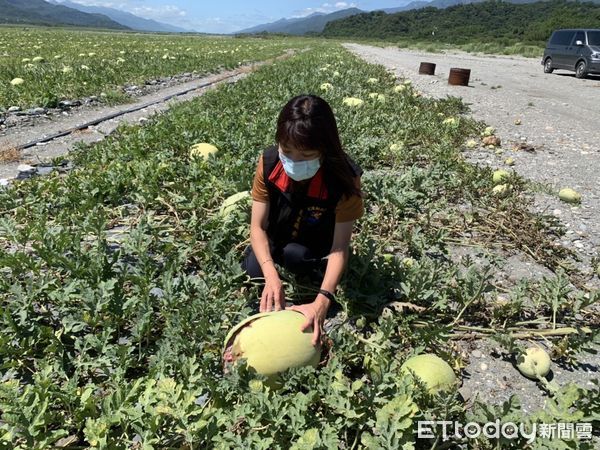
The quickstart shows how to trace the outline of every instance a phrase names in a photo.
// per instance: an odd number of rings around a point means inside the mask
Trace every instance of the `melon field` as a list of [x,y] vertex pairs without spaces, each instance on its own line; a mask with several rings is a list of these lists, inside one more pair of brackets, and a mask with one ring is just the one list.
[[142,84],[147,79],[189,73],[199,76],[237,67],[279,55],[286,49],[300,46],[300,39],[259,39],[219,37],[178,36],[154,34],[77,31],[62,29],[5,27],[0,27],[0,110],[15,106],[25,109],[31,107],[55,107],[60,100],[92,95],[99,96],[105,103],[120,103],[126,100],[119,88],[125,83]]
[[[134,449],[467,449],[595,449],[600,421],[600,386],[597,369],[591,380],[565,382],[549,377],[526,379],[544,398],[543,408],[523,410],[519,391],[505,401],[476,397],[465,401],[460,391],[470,357],[463,344],[492,341],[506,360],[516,362],[507,377],[524,378],[516,366],[522,351],[536,345],[546,349],[553,367],[578,367],[579,361],[599,346],[598,294],[569,263],[573,255],[555,242],[565,230],[555,218],[530,212],[535,187],[510,171],[501,180],[505,188],[495,190],[493,171],[468,164],[462,155],[470,138],[479,141],[487,125],[473,121],[459,98],[429,99],[379,66],[366,64],[336,44],[304,40],[305,51],[263,67],[235,83],[223,85],[142,124],[123,126],[99,144],[81,146],[53,163],[58,167],[69,161],[73,169],[17,182],[0,192],[0,448],[21,449],[63,448]],[[243,250],[249,242],[249,210],[242,206],[222,215],[219,208],[227,197],[250,188],[258,156],[274,142],[276,117],[291,96],[312,92],[328,100],[335,112],[344,148],[364,170],[365,215],[356,223],[349,264],[337,294],[344,311],[330,329],[328,350],[317,367],[292,368],[281,375],[281,386],[275,390],[243,362],[223,374],[222,344],[230,329],[256,311],[262,288],[239,268]],[[443,440],[439,424],[433,437],[417,437],[420,421],[489,422],[498,420],[531,429],[539,424],[562,424],[581,433],[549,437],[451,435]],[[289,42],[229,39],[214,44],[214,49],[242,52],[231,56],[217,53],[203,60],[205,70],[275,56],[289,48]],[[450,364],[457,382],[446,390],[433,392],[400,367],[412,356],[430,352]],[[552,271],[554,277],[522,280],[512,286],[499,286],[494,276],[505,255],[520,252]],[[304,283],[285,273],[286,296],[294,301],[315,293]],[[150,54],[161,64],[163,54],[183,55],[188,44],[166,45],[156,38]],[[92,42],[87,50],[97,58],[114,59],[136,47],[112,42],[110,56]],[[486,264],[452,253],[453,247],[484,249]],[[219,150],[205,158],[190,155],[191,146],[209,142]],[[2,81],[22,72],[15,53],[9,70],[2,64]],[[31,101],[41,94],[34,89],[8,101]],[[199,61],[191,59],[192,66],[169,65],[172,70],[188,70]],[[97,90],[108,80],[88,81]],[[63,88],[80,89],[81,78]],[[39,54],[19,50],[18,58]],[[39,53],[50,60],[55,56],[43,49]],[[126,70],[119,80],[135,75]]]

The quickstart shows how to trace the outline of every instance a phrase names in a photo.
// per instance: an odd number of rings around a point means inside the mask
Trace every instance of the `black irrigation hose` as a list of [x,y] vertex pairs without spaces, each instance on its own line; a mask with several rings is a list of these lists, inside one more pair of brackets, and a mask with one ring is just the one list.
[[13,148],[19,151],[35,146],[39,143],[43,143],[71,134],[76,131],[78,131],[125,114],[131,113],[159,103],[163,103],[175,97],[183,95],[195,90],[210,86],[228,79],[239,75],[244,72],[237,72],[230,75],[225,75],[214,81],[210,82],[206,82],[192,88],[172,94],[160,99],[138,106],[134,107],[111,114],[80,125],[37,140],[31,141],[25,144],[18,145]]

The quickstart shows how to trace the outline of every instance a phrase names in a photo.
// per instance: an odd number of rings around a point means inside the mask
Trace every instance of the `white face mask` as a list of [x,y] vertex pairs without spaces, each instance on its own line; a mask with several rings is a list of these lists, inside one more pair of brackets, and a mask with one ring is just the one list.
[[311,160],[299,161],[294,161],[279,151],[279,156],[286,174],[295,181],[302,181],[313,177],[320,167],[320,159],[316,158]]

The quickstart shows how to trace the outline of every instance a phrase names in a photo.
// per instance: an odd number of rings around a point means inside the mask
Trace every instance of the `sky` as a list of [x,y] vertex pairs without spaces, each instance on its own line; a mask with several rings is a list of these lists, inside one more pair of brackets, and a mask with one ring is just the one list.
[[399,7],[407,4],[411,0],[399,0],[331,1],[299,1],[265,0],[252,1],[236,0],[232,1],[198,0],[70,0],[81,4],[99,6],[105,6],[130,12],[138,16],[182,27],[193,31],[213,33],[230,33],[254,26],[278,20],[282,18],[302,17],[317,12],[329,13],[347,8],[354,7],[367,11],[383,8]]

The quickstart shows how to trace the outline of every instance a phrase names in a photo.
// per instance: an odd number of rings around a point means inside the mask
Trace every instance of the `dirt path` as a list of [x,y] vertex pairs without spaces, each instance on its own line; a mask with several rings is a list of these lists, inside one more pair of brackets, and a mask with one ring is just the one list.
[[79,142],[88,143],[99,141],[111,133],[122,123],[140,123],[155,113],[159,113],[166,110],[173,104],[193,98],[216,86],[200,87],[204,84],[217,81],[225,75],[235,75],[235,78],[228,78],[229,83],[244,75],[231,72],[207,77],[163,89],[147,95],[138,97],[131,103],[113,106],[85,107],[79,108],[68,116],[58,116],[43,122],[39,122],[33,126],[20,126],[9,129],[5,135],[0,138],[0,150],[7,149],[46,137],[120,111],[153,102],[172,94],[190,89],[198,88],[184,95],[173,98],[166,102],[153,105],[143,109],[120,116],[66,136],[23,150],[18,160],[0,164],[0,179],[8,180],[17,177],[19,173],[19,166],[25,164],[36,165],[47,161],[52,158],[65,154]]
[[[90,143],[99,141],[111,133],[122,123],[141,123],[154,114],[166,111],[175,103],[189,100],[200,95],[224,82],[235,82],[260,66],[282,58],[286,58],[294,54],[294,50],[290,50],[276,58],[216,74],[184,82],[177,82],[179,78],[185,79],[190,77],[172,77],[168,87],[148,86],[149,93],[144,93],[142,89],[134,89],[139,95],[135,95],[130,103],[111,106],[100,106],[86,105],[72,109],[67,115],[34,116],[22,121],[0,133],[0,186],[7,184],[13,179],[22,176],[26,177],[32,172],[20,172],[19,168],[24,169],[24,165],[36,166],[49,162],[51,158],[66,154],[78,143]],[[31,147],[20,152],[10,151],[14,147],[44,138],[118,112],[158,101],[171,95],[178,95],[167,101],[154,104],[139,110],[122,115],[57,139]],[[7,161],[6,157],[12,155],[17,156]],[[183,95],[176,94],[191,90]],[[43,169],[37,173],[44,173]]]
[[[553,188],[572,187],[583,195],[582,205],[573,207],[561,202],[556,195],[535,194],[535,210],[558,216],[568,229],[562,244],[574,250],[581,260],[577,267],[588,276],[590,289],[599,287],[600,279],[593,273],[592,258],[600,253],[600,78],[581,80],[564,71],[544,75],[540,61],[521,57],[506,57],[476,56],[467,53],[435,54],[353,44],[343,44],[348,49],[368,62],[383,65],[399,77],[410,79],[417,90],[432,97],[444,98],[448,96],[461,97],[471,110],[473,117],[495,127],[502,142],[503,154],[497,155],[490,149],[465,150],[464,156],[471,162],[511,170],[502,162],[509,156],[515,160],[514,170],[526,178],[548,184]],[[512,363],[501,356],[502,351],[496,343],[486,339],[458,343],[468,363],[464,370],[461,392],[469,402],[475,398],[495,404],[508,400],[511,395],[517,394],[525,413],[545,407],[547,397],[535,383],[518,374]],[[509,289],[524,278],[537,279],[554,275],[524,254],[517,253],[506,258],[506,265],[496,276],[497,284]],[[591,380],[597,379],[600,372],[600,355],[581,354],[577,368],[554,364],[550,377],[560,385],[573,381],[581,386],[592,387]],[[450,86],[446,83],[450,67],[470,68],[471,75],[469,87]],[[467,254],[476,262],[486,258],[484,249],[451,248],[452,258],[459,258]],[[432,62],[437,64],[435,76],[418,75],[419,62]],[[523,142],[534,147],[534,152],[512,150],[513,145]],[[521,125],[514,124],[519,118]]]
[[[509,155],[515,162],[513,169],[526,178],[547,184],[557,191],[563,187],[572,187],[584,197],[580,206],[572,207],[558,200],[557,195],[536,194],[536,209],[560,217],[569,230],[562,244],[575,250],[582,258],[580,269],[592,276],[592,258],[600,254],[600,76],[581,80],[568,71],[557,71],[553,74],[544,74],[539,59],[502,56],[477,56],[466,53],[438,54],[409,51],[392,47],[383,48],[354,44],[345,44],[346,48],[369,62],[384,65],[398,76],[410,79],[418,90],[427,95],[444,98],[448,96],[461,97],[471,110],[473,117],[495,127],[502,142],[503,154],[497,155],[488,148],[465,152],[465,156],[473,163],[508,169],[503,162]],[[469,87],[447,85],[450,67],[471,68]],[[437,65],[434,76],[418,75],[419,62],[431,62]],[[534,152],[512,151],[513,145],[524,142],[534,147]],[[518,118],[521,124],[514,124]]]

